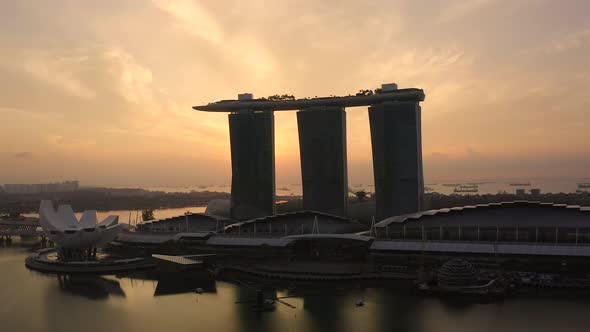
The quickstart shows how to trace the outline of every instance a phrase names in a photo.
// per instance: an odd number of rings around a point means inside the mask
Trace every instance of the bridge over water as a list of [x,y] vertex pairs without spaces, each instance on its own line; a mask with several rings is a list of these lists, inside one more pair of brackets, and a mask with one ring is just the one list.
[[40,237],[44,239],[45,235],[42,229],[38,220],[27,219],[25,220],[0,220],[0,239],[9,239],[13,236],[26,237]]

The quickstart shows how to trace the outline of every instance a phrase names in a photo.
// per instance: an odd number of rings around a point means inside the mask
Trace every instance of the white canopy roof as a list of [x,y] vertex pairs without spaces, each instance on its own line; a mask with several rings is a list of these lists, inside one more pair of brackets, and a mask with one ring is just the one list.
[[52,202],[44,199],[40,204],[39,212],[40,220],[40,224],[44,231],[48,234],[49,238],[60,246],[66,248],[77,248],[100,247],[114,240],[125,225],[118,224],[118,216],[110,216],[97,225],[97,212],[94,210],[85,211],[82,215],[79,222],[70,205],[60,205],[57,210],[54,210]]

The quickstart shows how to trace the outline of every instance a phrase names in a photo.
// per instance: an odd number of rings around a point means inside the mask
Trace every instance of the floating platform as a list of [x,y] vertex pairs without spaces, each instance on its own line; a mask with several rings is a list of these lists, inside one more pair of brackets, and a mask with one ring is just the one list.
[[316,282],[325,281],[323,282],[352,281],[369,281],[406,280],[415,280],[418,276],[413,273],[383,274],[385,273],[359,273],[343,274],[339,275],[335,274],[315,274],[309,273],[281,272],[265,271],[253,268],[237,267],[225,267],[217,270],[217,274],[222,274],[228,272],[248,275],[264,279],[270,279],[290,281],[312,281]]
[[120,259],[105,259],[94,261],[76,261],[64,262],[48,258],[50,255],[55,254],[56,249],[47,249],[36,252],[25,259],[25,264],[27,268],[41,272],[48,273],[77,273],[100,274],[111,274],[123,272],[147,269],[151,269],[155,266],[151,258],[140,257],[136,258]]
[[216,254],[186,255],[179,256],[156,254],[152,254],[152,257],[159,273],[161,274],[178,273],[190,272],[204,270],[215,260]]
[[479,300],[485,302],[500,301],[504,299],[508,288],[496,285],[496,280],[492,280],[484,285],[459,287],[449,287],[429,285],[426,283],[417,283],[414,289],[416,293],[427,296],[433,296],[441,298],[458,298]]

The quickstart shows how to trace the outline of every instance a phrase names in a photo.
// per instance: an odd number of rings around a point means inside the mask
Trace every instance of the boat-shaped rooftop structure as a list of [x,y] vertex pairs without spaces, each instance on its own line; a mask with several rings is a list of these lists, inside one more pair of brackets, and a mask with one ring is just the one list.
[[283,100],[277,101],[264,98],[256,99],[230,100],[224,100],[200,106],[194,106],[193,109],[201,111],[216,112],[260,111],[266,110],[281,111],[306,109],[316,107],[349,107],[366,106],[389,101],[406,101],[419,102],[425,100],[425,95],[423,89],[409,88],[380,92],[369,95],[359,95],[307,98],[291,100]]

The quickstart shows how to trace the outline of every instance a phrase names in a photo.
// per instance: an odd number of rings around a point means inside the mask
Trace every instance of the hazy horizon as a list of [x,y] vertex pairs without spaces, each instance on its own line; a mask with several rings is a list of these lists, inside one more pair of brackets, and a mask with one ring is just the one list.
[[[0,183],[34,183],[79,179],[83,185],[173,185],[230,184],[231,176],[227,114],[196,112],[190,106],[232,98],[245,91],[258,97],[285,93],[303,97],[353,94],[361,89],[374,89],[387,82],[424,89],[427,99],[421,103],[425,182],[458,179],[588,178],[590,166],[589,68],[590,62],[590,1],[569,1],[566,5],[550,0],[396,1],[297,1],[265,2],[165,0],[142,1],[136,0],[89,2],[63,0],[47,2],[19,1],[0,3],[3,28],[0,32],[0,120],[4,127],[0,131]],[[372,162],[367,108],[347,109],[347,130],[349,183],[372,183]],[[277,184],[301,183],[296,112],[276,112],[275,116]]]

